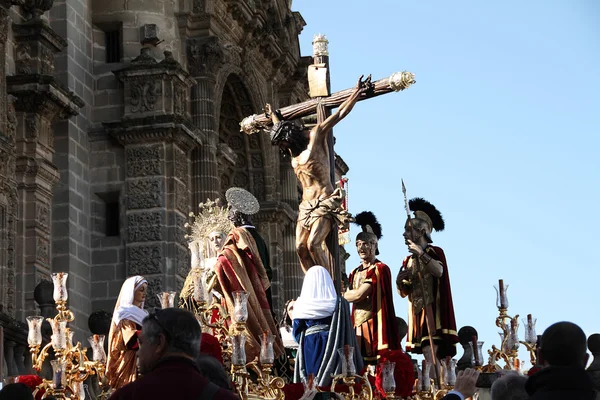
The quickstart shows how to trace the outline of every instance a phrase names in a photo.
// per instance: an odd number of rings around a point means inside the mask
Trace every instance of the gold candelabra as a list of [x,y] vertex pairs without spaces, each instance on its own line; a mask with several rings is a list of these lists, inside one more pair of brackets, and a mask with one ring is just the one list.
[[[489,358],[487,365],[477,367],[480,371],[489,373],[501,370],[520,370],[521,366],[521,362],[519,359],[519,346],[524,345],[530,355],[530,361],[533,367],[536,363],[537,336],[535,332],[535,325],[536,321],[530,313],[524,322],[525,328],[525,340],[522,341],[518,339],[519,318],[518,314],[513,317],[507,314],[508,306],[508,300],[507,293],[508,285],[505,286],[503,280],[499,280],[498,287],[495,287],[497,294],[497,306],[499,311],[499,315],[496,319],[496,326],[500,328],[501,344],[499,349],[494,344],[488,352]],[[478,346],[473,345],[473,352],[477,351],[481,358],[481,346],[484,342],[479,342]],[[502,360],[505,364],[503,368],[497,363]]]
[[[349,388],[347,393],[337,393],[346,400],[368,400],[373,399],[373,391],[368,378],[369,373],[368,371],[362,376],[356,374],[356,367],[354,361],[354,349],[346,344],[343,349],[338,349],[339,357],[341,360],[341,374],[333,376],[330,392],[336,392],[335,387],[340,381]],[[356,392],[354,387],[356,383],[360,383],[360,391]]]
[[[67,307],[68,292],[66,287],[67,273],[60,272],[52,274],[54,289],[53,296],[56,303],[57,315],[53,318],[46,318],[52,328],[51,341],[42,348],[43,339],[41,329],[44,318],[40,316],[27,317],[29,327],[28,338],[33,367],[37,372],[41,371],[44,362],[50,354],[50,347],[54,353],[54,359],[50,361],[53,369],[53,379],[43,381],[36,389],[34,395],[41,390],[45,390],[45,397],[51,395],[59,399],[81,400],[85,397],[83,383],[89,376],[96,375],[102,388],[106,365],[106,355],[103,348],[104,340],[104,335],[93,335],[88,339],[93,351],[93,360],[89,360],[87,356],[87,348],[84,348],[80,342],[73,344],[73,332],[66,325],[74,321],[74,314]],[[105,386],[103,391],[109,387]]]
[[[268,332],[264,332],[262,336],[260,356],[246,364],[245,342],[248,334],[246,324],[248,317],[247,302],[249,293],[242,291],[233,292],[234,302],[234,309],[232,315],[233,324],[230,330],[231,350],[231,375],[237,392],[242,400],[256,398],[278,400],[283,400],[285,396],[283,389],[285,383],[283,379],[272,375],[272,370],[274,362],[274,354],[273,345],[275,336]],[[253,371],[257,377],[255,382],[251,380],[249,370]]]

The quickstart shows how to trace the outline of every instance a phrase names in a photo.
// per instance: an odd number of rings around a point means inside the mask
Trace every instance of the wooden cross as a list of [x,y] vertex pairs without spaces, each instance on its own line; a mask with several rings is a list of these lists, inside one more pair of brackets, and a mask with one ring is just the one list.
[[[356,87],[351,88],[331,94],[329,85],[330,79],[328,45],[327,39],[322,35],[316,35],[313,41],[313,64],[309,66],[309,86],[312,99],[285,107],[279,110],[284,120],[292,120],[316,114],[318,124],[322,123],[331,114],[331,110],[338,107],[355,92]],[[375,81],[368,92],[359,101],[385,94],[404,90],[415,83],[414,74],[405,71],[394,73],[389,77]],[[327,239],[327,245],[331,255],[334,272],[333,276],[337,292],[341,293],[342,272],[339,267],[339,247],[337,233],[337,227],[333,227]],[[240,124],[241,131],[250,134],[269,129],[272,125],[271,117],[263,113],[254,115],[244,118]],[[332,186],[336,187],[335,172],[335,159],[333,131],[330,131],[328,139],[330,170]]]

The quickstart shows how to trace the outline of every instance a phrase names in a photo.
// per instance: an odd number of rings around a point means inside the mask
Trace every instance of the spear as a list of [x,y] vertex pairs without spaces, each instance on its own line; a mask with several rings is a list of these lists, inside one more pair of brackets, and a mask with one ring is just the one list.
[[[429,347],[430,349],[435,372],[435,382],[437,387],[441,389],[440,383],[440,379],[437,359],[434,347],[433,336],[435,333],[435,328],[432,309],[430,304],[424,305],[425,319],[428,331]],[[405,208],[407,215],[408,223],[411,228],[410,232],[412,241],[414,242],[414,232],[412,228],[412,218],[410,212],[406,188],[403,179],[401,179],[402,183],[402,189],[404,197]],[[418,277],[424,299],[425,301],[425,289],[424,282],[421,271],[421,259],[417,256],[413,258],[417,264]]]

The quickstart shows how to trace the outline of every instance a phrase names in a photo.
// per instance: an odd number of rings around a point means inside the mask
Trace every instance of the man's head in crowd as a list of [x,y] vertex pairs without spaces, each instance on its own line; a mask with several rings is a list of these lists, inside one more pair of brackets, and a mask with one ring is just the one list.
[[587,364],[589,356],[587,353],[587,339],[585,334],[579,326],[570,322],[558,322],[547,328],[542,335],[540,349],[541,354],[546,365],[552,366],[575,367],[580,367],[584,368]]
[[201,329],[199,324],[193,314],[188,311],[177,308],[169,308],[162,310],[157,310],[144,319],[141,334],[139,338],[140,347],[138,353],[140,372],[144,374],[152,370],[157,363],[162,359],[169,356],[177,356],[195,359],[199,354],[201,342]]

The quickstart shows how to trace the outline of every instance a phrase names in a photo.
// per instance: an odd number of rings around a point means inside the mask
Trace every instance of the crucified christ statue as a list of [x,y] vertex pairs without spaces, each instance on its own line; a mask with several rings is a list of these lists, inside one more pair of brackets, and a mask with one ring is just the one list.
[[327,142],[328,135],[336,124],[348,115],[358,100],[366,95],[367,91],[372,89],[371,76],[363,81],[361,76],[355,89],[333,114],[309,130],[294,121],[285,121],[278,111],[273,111],[268,103],[265,107],[265,111],[272,121],[271,136],[271,144],[290,154],[293,169],[302,187],[302,200],[300,204],[296,230],[296,248],[302,268],[305,273],[314,265],[325,266],[333,275],[333,268],[329,260],[329,253],[324,244],[329,232],[337,225],[347,225],[350,217],[342,205],[345,194],[341,188],[334,189],[331,179],[330,151]]

